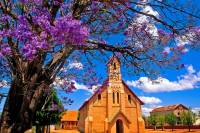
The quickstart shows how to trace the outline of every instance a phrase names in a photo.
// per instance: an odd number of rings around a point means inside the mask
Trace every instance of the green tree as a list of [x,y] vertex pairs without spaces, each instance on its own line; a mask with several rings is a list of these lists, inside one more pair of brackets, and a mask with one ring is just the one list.
[[196,116],[191,110],[190,108],[189,111],[185,112],[184,111],[181,115],[181,120],[183,124],[188,126],[189,131],[190,133],[191,127],[195,121],[195,118]]
[[165,119],[165,115],[161,115],[161,114],[157,116],[157,118],[159,126],[163,127],[162,128],[162,132],[164,129]]
[[158,122],[157,115],[155,114],[151,114],[148,118],[148,120],[147,120],[150,125],[154,126],[154,129],[155,131],[158,124]]
[[170,113],[166,115],[166,121],[171,127],[173,132],[174,126],[175,126],[177,121],[177,117],[172,113]]
[[142,117],[145,123],[145,127],[149,126],[148,125],[148,117],[144,115],[142,115]]
[[49,125],[54,124],[56,124],[60,122],[60,117],[61,113],[64,109],[61,102],[58,97],[56,91],[53,89],[49,96],[45,99],[45,104],[43,105],[41,110],[36,111],[35,117],[34,117],[33,121],[33,125],[37,126],[36,127],[36,133],[44,133],[44,129],[46,125],[47,128],[47,132],[51,131],[50,130]]

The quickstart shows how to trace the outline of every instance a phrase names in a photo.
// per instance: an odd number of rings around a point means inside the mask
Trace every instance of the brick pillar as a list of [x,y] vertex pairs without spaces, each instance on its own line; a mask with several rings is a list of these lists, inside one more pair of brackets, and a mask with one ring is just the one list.
[[92,128],[93,124],[93,117],[92,116],[88,116],[85,120],[85,132],[83,133],[93,133],[93,126]]
[[[108,90],[107,99],[107,120],[108,118],[109,120],[112,115],[112,106],[113,102],[112,104],[113,100],[112,95],[112,91],[109,85],[107,92]],[[111,84],[110,82],[109,84]]]
[[87,117],[85,120],[85,131],[83,132],[88,133],[89,133],[89,122]]
[[104,122],[104,133],[108,133],[108,125],[109,127],[108,122],[108,118],[106,118]]
[[125,93],[123,85],[121,85],[120,92],[120,110],[125,114],[126,113],[125,110],[125,101],[126,101],[125,97]]
[[137,118],[138,122],[138,131],[139,129],[138,133],[144,133],[145,131],[145,125],[144,121],[142,117],[141,110],[141,106],[138,102],[137,104],[137,114],[138,120]]

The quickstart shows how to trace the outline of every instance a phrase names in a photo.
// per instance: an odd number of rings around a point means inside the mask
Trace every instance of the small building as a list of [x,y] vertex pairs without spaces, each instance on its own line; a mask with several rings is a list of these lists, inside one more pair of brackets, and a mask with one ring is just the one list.
[[79,117],[78,128],[81,133],[144,133],[145,131],[144,121],[142,117],[141,109],[141,105],[143,105],[143,103],[132,91],[122,79],[120,69],[120,62],[117,57],[113,56],[109,61],[107,65],[108,65],[108,78],[104,82],[102,86],[93,94],[93,96],[82,105],[79,110],[80,115]]
[[200,125],[200,116],[197,116],[195,121],[194,125]]
[[181,104],[177,104],[173,105],[165,106],[153,109],[150,113],[151,115],[156,114],[162,115],[166,115],[170,113],[172,113],[176,116],[178,121],[177,124],[180,124],[180,118],[182,113],[188,111],[189,109],[185,106]]
[[77,129],[78,119],[78,110],[68,110],[64,112],[61,119],[61,128],[67,130],[72,130]]

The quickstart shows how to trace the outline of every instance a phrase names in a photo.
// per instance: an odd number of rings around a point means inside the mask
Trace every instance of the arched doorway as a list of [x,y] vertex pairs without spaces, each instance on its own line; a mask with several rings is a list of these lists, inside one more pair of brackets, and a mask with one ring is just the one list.
[[116,133],[124,133],[123,124],[122,120],[118,119],[116,122]]

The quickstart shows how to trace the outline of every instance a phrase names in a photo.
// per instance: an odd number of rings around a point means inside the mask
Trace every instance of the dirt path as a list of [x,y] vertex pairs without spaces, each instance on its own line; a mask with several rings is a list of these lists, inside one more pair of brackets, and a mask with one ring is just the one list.
[[79,131],[75,130],[53,130],[55,131],[51,131],[51,133],[79,133]]
[[[147,129],[146,132],[146,133],[190,133],[188,130],[189,129],[174,129],[174,131],[172,132],[171,129],[165,129],[164,131],[160,130],[155,131],[151,129]],[[191,129],[191,133],[196,133],[200,133],[200,129]]]
[[[188,132],[188,129],[174,129],[174,131],[172,132],[171,129],[165,129],[164,131],[158,130],[155,131],[151,129],[147,129],[145,133],[195,133],[200,133],[200,129],[192,129],[191,132]],[[50,133],[80,133],[76,130],[55,130]]]

